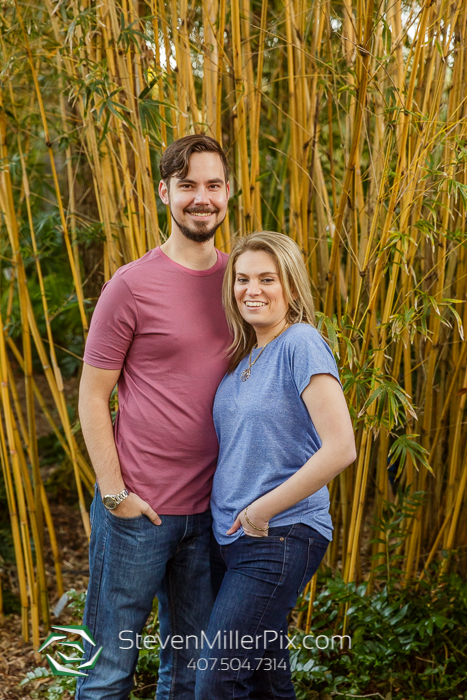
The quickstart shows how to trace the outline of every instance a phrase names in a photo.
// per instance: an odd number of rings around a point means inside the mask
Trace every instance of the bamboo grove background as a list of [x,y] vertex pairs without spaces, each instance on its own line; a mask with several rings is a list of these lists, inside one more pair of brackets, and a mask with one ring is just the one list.
[[[47,497],[42,481],[36,425],[38,412],[44,415],[72,467],[84,529],[89,533],[87,508],[94,478],[79,431],[75,407],[65,392],[63,377],[78,373],[91,312],[103,282],[118,268],[163,241],[169,232],[167,213],[155,196],[159,158],[166,144],[187,133],[206,131],[224,143],[232,168],[232,197],[228,216],[215,238],[218,248],[229,252],[235,237],[261,228],[286,232],[301,246],[308,267],[320,324],[337,354],[357,436],[358,460],[330,485],[335,537],[325,563],[341,567],[346,581],[371,577],[385,548],[384,540],[361,543],[364,527],[379,522],[384,500],[393,497],[387,469],[413,496],[415,517],[407,518],[408,536],[400,549],[406,580],[423,575],[432,561],[442,557],[442,571],[455,567],[465,572],[467,539],[465,402],[467,394],[467,353],[462,330],[467,320],[467,234],[467,5],[460,0],[341,0],[150,0],[50,0],[27,2],[1,1],[0,156],[1,315],[0,352],[1,389],[0,454],[13,535],[23,616],[23,635],[38,645],[40,620],[48,623],[49,598],[62,593],[60,559]],[[47,581],[43,557],[44,536],[50,540],[55,560],[56,581]],[[35,381],[42,372],[48,382],[44,390]]]

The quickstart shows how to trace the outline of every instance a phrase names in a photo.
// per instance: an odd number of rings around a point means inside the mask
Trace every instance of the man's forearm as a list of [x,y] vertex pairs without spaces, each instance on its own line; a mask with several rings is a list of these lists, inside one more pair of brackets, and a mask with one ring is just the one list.
[[80,397],[79,410],[82,430],[87,448],[97,479],[101,495],[118,493],[125,488],[114,438],[113,427],[108,403],[100,397],[93,396],[89,397]]

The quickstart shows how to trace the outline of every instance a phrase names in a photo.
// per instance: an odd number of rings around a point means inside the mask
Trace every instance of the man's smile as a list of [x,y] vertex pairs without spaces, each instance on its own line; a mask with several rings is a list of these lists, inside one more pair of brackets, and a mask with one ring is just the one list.
[[201,218],[206,219],[218,213],[218,210],[214,210],[208,211],[204,210],[191,210],[187,209],[186,208],[185,213],[195,217],[199,219]]

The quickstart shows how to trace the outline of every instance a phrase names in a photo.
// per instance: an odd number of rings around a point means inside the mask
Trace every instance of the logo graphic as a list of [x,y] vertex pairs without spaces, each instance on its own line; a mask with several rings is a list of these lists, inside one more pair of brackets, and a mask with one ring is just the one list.
[[[67,639],[67,634],[77,634],[93,646],[97,646],[87,626],[83,625],[70,625],[68,626],[54,626],[51,628],[60,632],[52,632],[37,651],[41,652],[54,642],[58,642],[60,646],[67,647],[66,651],[71,655],[68,656],[60,651],[56,651],[62,663],[60,663],[48,654],[45,654],[53,674],[57,676],[87,676],[87,673],[78,669],[93,669],[102,651],[103,647],[98,649],[89,661],[82,663],[83,659],[84,649],[83,645],[81,641],[60,641]],[[72,664],[79,664],[77,669],[71,668]]]

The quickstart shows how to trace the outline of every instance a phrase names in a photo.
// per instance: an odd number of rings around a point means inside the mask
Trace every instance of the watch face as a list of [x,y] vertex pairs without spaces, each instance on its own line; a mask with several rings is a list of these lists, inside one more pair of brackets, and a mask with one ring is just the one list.
[[114,497],[110,496],[105,496],[103,500],[104,505],[107,509],[112,510],[116,508],[117,504],[116,500]]

